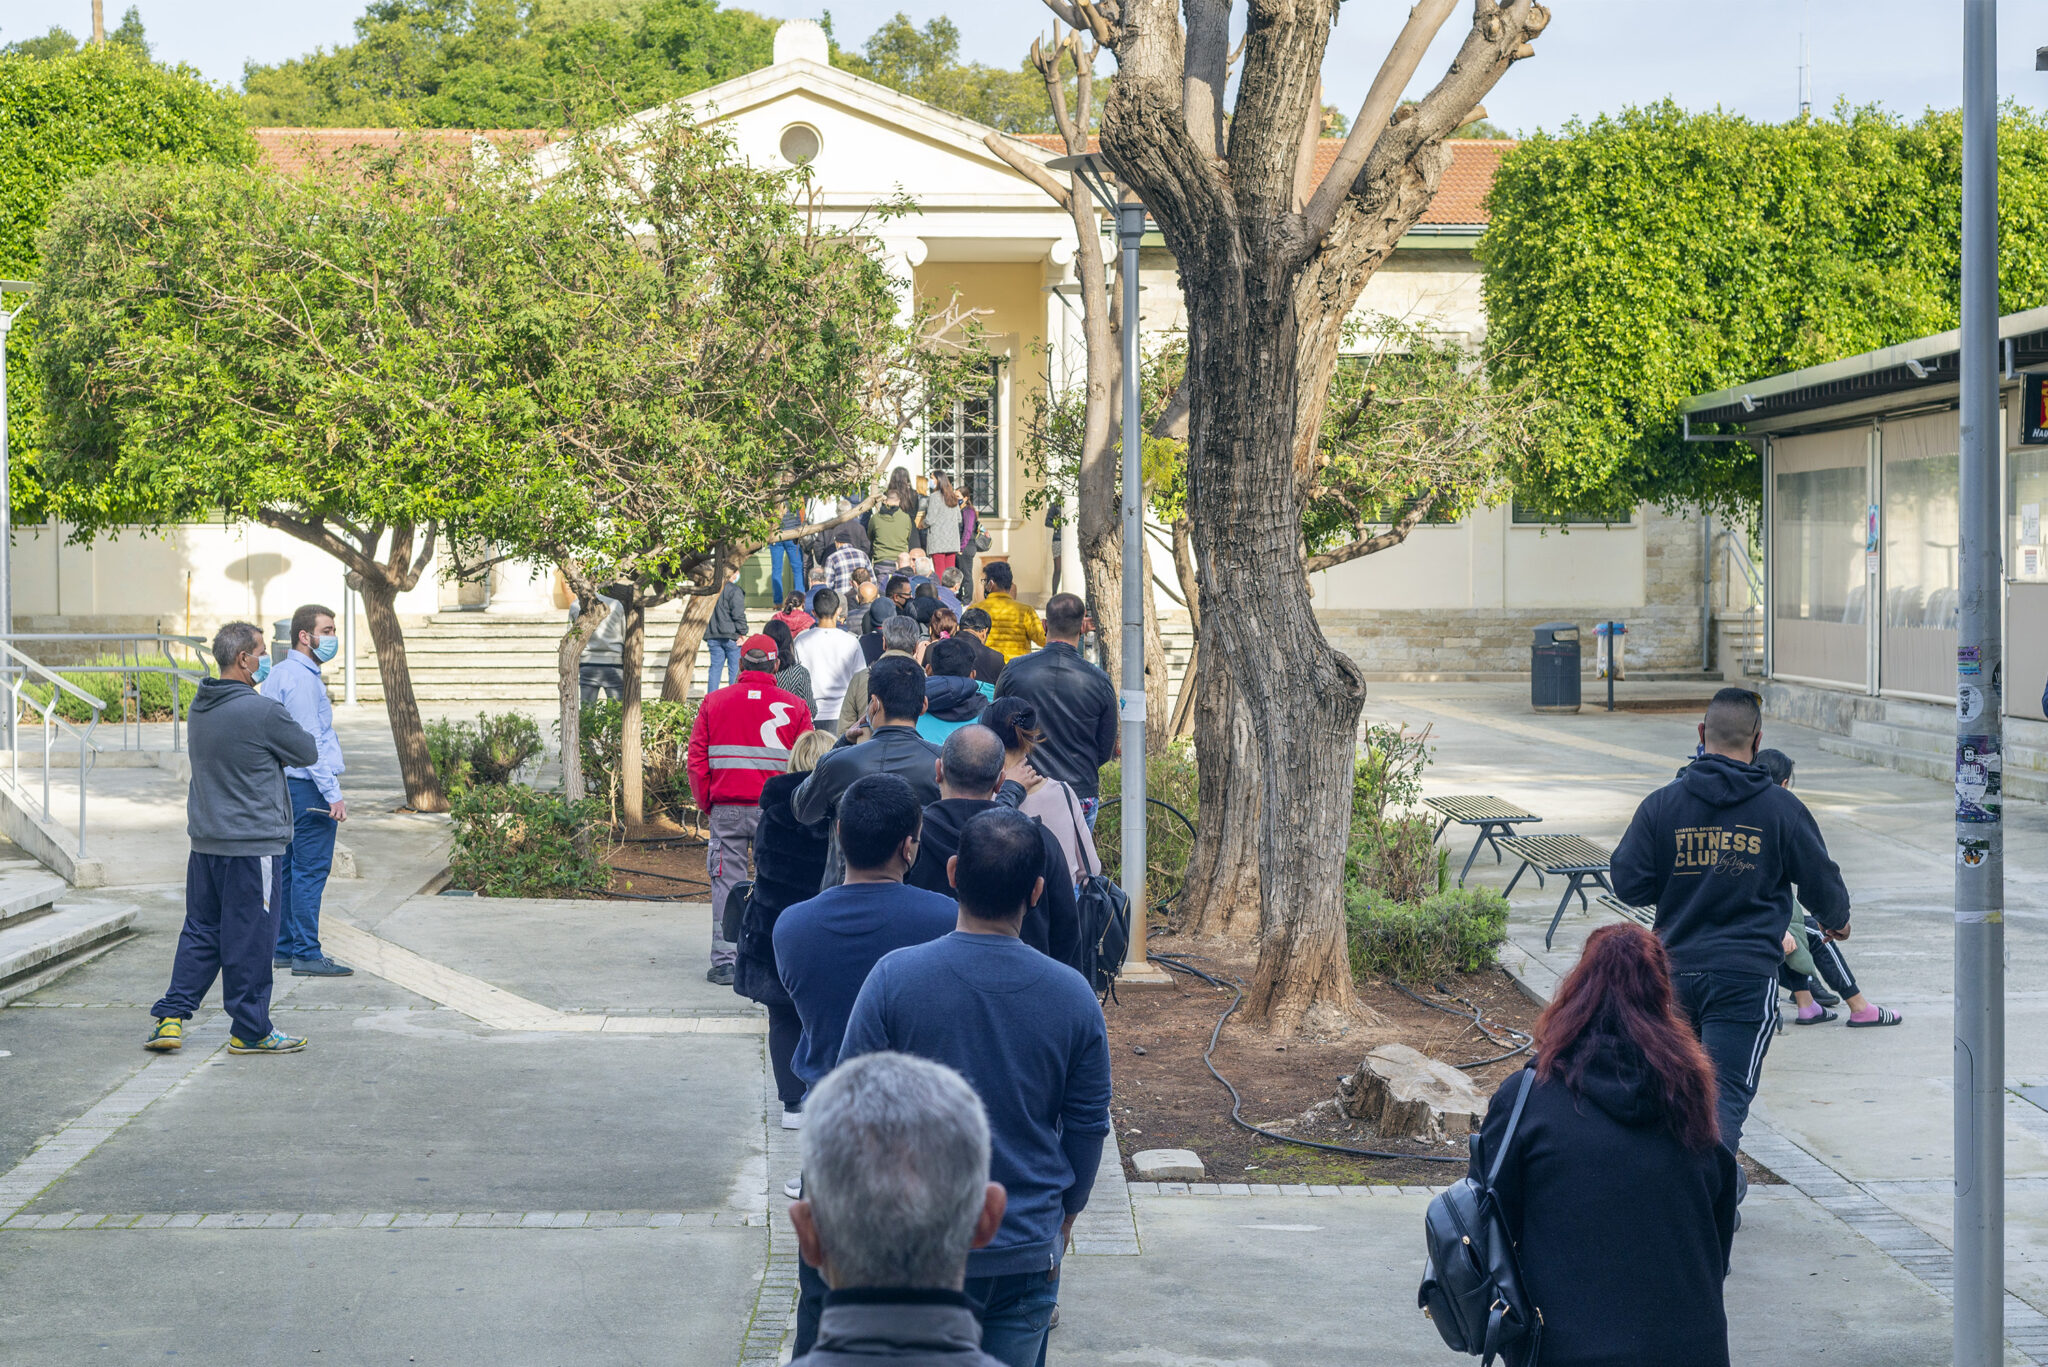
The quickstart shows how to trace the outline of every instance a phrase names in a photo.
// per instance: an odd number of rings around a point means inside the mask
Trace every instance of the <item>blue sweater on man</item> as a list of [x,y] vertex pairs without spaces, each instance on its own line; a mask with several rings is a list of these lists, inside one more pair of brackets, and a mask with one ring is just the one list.
[[956,931],[939,940],[889,953],[868,974],[845,1030],[841,1060],[884,1049],[910,1053],[949,1065],[969,1079],[988,1111],[992,1150],[990,1176],[1007,1189],[1009,1206],[990,1246],[970,1253],[966,1274],[970,1279],[1057,1268],[1061,1252],[1059,1233],[1064,1217],[1085,1208],[1109,1126],[1111,1076],[1101,1004],[1080,974],[1011,936]]
[[787,907],[777,920],[772,934],[777,970],[802,1022],[802,1032],[792,1058],[792,1070],[809,1086],[815,1086],[836,1064],[848,1015],[872,966],[888,952],[945,936],[957,925],[957,905],[952,899],[898,882],[864,882],[831,886],[812,899]]

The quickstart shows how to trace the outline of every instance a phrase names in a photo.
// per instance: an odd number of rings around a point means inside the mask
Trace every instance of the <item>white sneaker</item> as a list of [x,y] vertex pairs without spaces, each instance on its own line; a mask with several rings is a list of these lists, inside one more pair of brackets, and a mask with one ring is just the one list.
[[794,1111],[784,1107],[781,1116],[781,1127],[786,1130],[800,1130],[803,1125],[803,1116],[801,1111]]
[[800,1173],[785,1183],[783,1189],[786,1196],[792,1200],[802,1199],[802,1177]]

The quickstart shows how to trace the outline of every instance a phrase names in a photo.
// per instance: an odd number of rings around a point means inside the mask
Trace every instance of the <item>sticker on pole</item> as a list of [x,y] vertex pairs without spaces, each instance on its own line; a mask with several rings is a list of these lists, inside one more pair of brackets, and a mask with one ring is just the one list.
[[1996,738],[1983,735],[1959,736],[1955,774],[1956,809],[1955,820],[1961,823],[1992,824],[2002,820],[2002,758]]
[[1142,690],[1133,690],[1119,692],[1120,706],[1123,721],[1143,721],[1147,719],[1146,696]]
[[1957,863],[1959,867],[1976,868],[1981,867],[1989,857],[1991,843],[1985,839],[1970,837],[1957,839]]
[[1984,697],[1982,688],[1972,684],[1964,683],[1959,685],[1957,703],[1957,718],[1960,723],[1967,724],[1977,721],[1982,715],[1984,710]]

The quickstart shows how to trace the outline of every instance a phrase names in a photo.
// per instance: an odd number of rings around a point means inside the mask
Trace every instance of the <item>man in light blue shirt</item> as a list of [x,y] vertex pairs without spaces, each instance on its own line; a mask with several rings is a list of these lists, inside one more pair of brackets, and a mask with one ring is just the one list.
[[332,861],[338,824],[347,818],[338,778],[346,767],[333,727],[331,704],[321,678],[321,666],[335,656],[339,643],[333,610],[315,603],[298,607],[291,620],[292,648],[263,684],[262,693],[280,703],[316,743],[317,757],[311,766],[285,768],[293,822],[293,837],[284,857],[279,935],[274,955],[274,970],[289,967],[294,976],[348,976],[354,971],[324,955],[318,937],[319,912]]

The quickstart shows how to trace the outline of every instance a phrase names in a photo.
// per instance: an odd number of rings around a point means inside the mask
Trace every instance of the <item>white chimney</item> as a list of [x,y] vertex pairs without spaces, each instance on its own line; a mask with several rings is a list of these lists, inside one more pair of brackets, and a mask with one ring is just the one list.
[[777,66],[797,60],[809,60],[822,65],[829,65],[829,41],[821,25],[807,18],[783,21],[775,32],[773,46],[773,62]]

